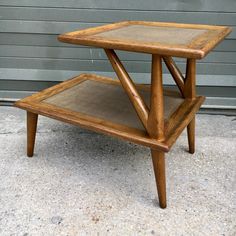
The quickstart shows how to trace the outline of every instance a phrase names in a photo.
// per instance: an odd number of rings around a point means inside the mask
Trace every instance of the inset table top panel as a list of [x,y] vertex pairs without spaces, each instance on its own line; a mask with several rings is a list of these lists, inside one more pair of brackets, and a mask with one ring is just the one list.
[[[50,97],[42,101],[43,102],[77,112],[93,116],[116,123],[140,129],[145,130],[142,125],[128,97],[123,89],[120,85],[120,83],[115,83],[111,84],[107,83],[102,83],[99,81],[87,80],[76,85]],[[184,100],[179,96],[171,94],[173,96],[164,96],[164,104],[166,108],[164,114],[165,119],[169,119],[171,115]],[[140,94],[148,106],[150,102],[150,93],[149,89],[139,89]]]
[[157,54],[193,58],[202,58],[232,31],[229,27],[204,25],[186,24],[155,22],[133,21],[124,21],[126,22],[121,22],[73,32],[67,33],[59,36],[59,40],[64,42],[98,47],[123,50]]
[[157,42],[163,44],[172,44],[185,45],[189,43],[195,38],[206,32],[207,32],[207,30],[195,29],[189,29],[181,28],[181,29],[174,27],[168,27],[168,28],[156,26],[136,25],[128,25],[128,26],[96,34],[96,36],[101,37],[108,39],[126,40],[139,41],[145,43],[155,43]]

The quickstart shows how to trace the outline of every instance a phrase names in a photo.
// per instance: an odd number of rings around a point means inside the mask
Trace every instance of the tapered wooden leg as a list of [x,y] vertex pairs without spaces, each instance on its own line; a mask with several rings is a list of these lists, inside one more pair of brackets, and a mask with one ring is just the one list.
[[189,153],[193,154],[195,151],[195,117],[194,117],[187,127],[188,142],[189,148]]
[[35,138],[36,134],[37,126],[38,114],[32,113],[27,111],[27,155],[28,157],[32,157],[34,153]]
[[162,208],[166,208],[167,205],[166,200],[166,187],[165,168],[165,156],[164,152],[159,151],[155,150],[151,150],[153,165],[155,176],[157,189],[160,207]]
[[[162,60],[160,56],[153,54],[152,57],[152,68],[151,85],[150,108],[147,126],[147,131],[151,137],[161,141],[165,138],[164,129],[164,104],[163,95],[162,72]],[[165,168],[165,157],[164,152],[159,151],[155,150],[151,150],[152,157],[155,176],[158,194],[160,207],[162,208],[166,208],[166,191]]]
[[[184,91],[185,98],[191,99],[195,99],[196,95],[196,60],[194,59],[187,59],[186,74],[186,78],[185,82]],[[193,154],[195,151],[195,117],[194,117],[187,127],[188,142],[189,148],[189,153]]]

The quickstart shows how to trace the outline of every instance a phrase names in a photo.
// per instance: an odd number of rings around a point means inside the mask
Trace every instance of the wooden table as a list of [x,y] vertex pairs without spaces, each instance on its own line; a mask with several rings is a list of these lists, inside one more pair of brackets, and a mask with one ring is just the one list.
[[[183,130],[187,126],[189,152],[194,154],[195,146],[195,115],[205,98],[201,96],[196,96],[195,88],[196,72],[196,59],[202,59],[221,41],[231,32],[231,28],[219,26],[183,24],[156,22],[126,21],[68,33],[59,36],[59,40],[68,43],[98,47],[103,48],[119,80],[112,79],[90,74],[83,74],[16,102],[15,106],[27,110],[27,153],[29,157],[33,156],[38,114],[46,116],[96,131],[124,139],[142,145],[150,147],[151,151],[159,199],[160,207],[166,208],[165,152],[169,151]],[[115,52],[114,49],[152,54],[151,77],[151,85],[138,85],[134,84]],[[162,60],[164,61],[180,92],[167,91],[163,90],[162,73]],[[172,56],[186,58],[186,72],[184,76],[173,61]]]

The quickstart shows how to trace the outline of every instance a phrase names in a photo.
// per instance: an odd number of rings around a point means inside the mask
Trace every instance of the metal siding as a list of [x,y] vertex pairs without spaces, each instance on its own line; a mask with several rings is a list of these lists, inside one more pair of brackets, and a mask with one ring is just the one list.
[[82,0],[78,1],[74,0],[49,0],[21,0],[20,2],[17,0],[0,0],[0,5],[5,6],[18,6],[25,7],[29,6],[33,7],[37,7],[64,8],[101,9],[105,9],[134,10],[155,10],[159,11],[163,10],[174,11],[178,10],[187,11],[203,11],[226,12],[236,12],[236,4],[235,0],[209,0],[205,1],[187,0],[149,0],[148,5],[146,1],[140,0],[133,1],[133,0],[120,1],[114,0]]
[[[122,20],[144,20],[207,24],[228,25],[232,27],[234,31],[202,61],[199,61],[197,68],[197,81],[199,92],[208,96],[208,107],[221,107],[236,108],[236,7],[236,0],[185,1],[181,0],[150,0],[148,3],[142,0],[133,1],[97,0],[82,0],[78,1],[70,0],[39,0],[23,0],[19,1],[13,0],[0,0],[0,98],[9,99],[18,98],[27,95],[31,92],[44,88],[82,72],[90,72],[108,75],[113,75],[111,67],[107,61],[104,52],[100,49],[92,49],[74,45],[64,44],[57,41],[57,35],[60,33]],[[150,79],[150,55],[118,52],[136,82],[148,83]],[[167,85],[173,85],[173,82],[168,74],[164,74],[164,80]],[[185,67],[182,59],[176,58],[177,63],[184,72]],[[167,73],[166,67],[163,73]]]

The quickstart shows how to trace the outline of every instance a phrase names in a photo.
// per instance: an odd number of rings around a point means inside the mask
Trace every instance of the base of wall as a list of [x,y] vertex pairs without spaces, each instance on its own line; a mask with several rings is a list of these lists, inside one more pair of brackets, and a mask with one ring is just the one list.
[[[234,117],[236,114],[236,98],[216,97],[206,97],[206,99],[199,112],[199,113],[210,114],[233,115]],[[13,106],[14,102],[18,100],[27,96],[29,96],[36,92],[37,91],[1,91],[0,89],[0,106]]]

